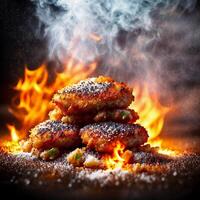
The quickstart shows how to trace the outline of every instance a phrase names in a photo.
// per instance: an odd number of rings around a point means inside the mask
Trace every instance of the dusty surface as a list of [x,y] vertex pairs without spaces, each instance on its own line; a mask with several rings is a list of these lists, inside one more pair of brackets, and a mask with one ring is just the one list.
[[0,158],[1,184],[17,188],[17,196],[23,191],[23,194],[31,194],[32,197],[52,199],[56,198],[63,199],[69,198],[76,199],[103,199],[111,197],[117,199],[130,199],[134,198],[139,199],[144,199],[148,197],[159,199],[162,198],[166,199],[170,198],[179,199],[198,191],[197,188],[200,182],[200,166],[199,141],[198,137],[193,140],[177,138],[179,139],[166,140],[172,147],[172,143],[176,144],[175,146],[180,149],[181,145],[188,153],[176,158],[171,158],[160,155],[154,155],[146,153],[138,153],[136,156],[139,164],[134,164],[133,167],[135,171],[131,172],[116,170],[111,171],[80,169],[73,167],[66,162],[66,154],[56,161],[46,162],[36,159],[25,153],[14,155],[8,154],[1,151],[0,154]]

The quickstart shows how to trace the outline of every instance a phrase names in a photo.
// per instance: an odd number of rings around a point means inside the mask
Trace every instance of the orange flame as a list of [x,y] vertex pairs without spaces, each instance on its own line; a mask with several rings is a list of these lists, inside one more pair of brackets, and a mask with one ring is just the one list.
[[165,117],[169,110],[169,108],[161,105],[158,98],[158,95],[150,93],[147,83],[142,86],[136,85],[133,89],[133,94],[135,97],[135,102],[133,102],[130,106],[130,108],[135,109],[137,113],[138,112],[140,119],[139,117],[138,123],[142,124],[147,130],[148,132],[149,137],[149,141],[150,141],[155,138],[161,133],[164,123],[164,121]]
[[[10,111],[18,120],[20,123],[20,128],[17,129],[15,126],[7,125],[13,142],[17,143],[18,140],[26,137],[29,130],[38,123],[46,119],[48,113],[50,108],[49,103],[54,92],[65,86],[86,78],[96,69],[96,62],[86,65],[69,58],[65,65],[62,73],[57,73],[55,80],[51,83],[49,83],[49,77],[47,68],[44,64],[35,70],[30,70],[26,67],[25,71],[24,78],[19,80],[15,88],[18,92],[19,95],[13,99]],[[165,117],[170,109],[161,105],[158,99],[158,94],[150,93],[147,83],[142,86],[136,84],[134,86],[133,93],[135,97],[135,101],[130,106],[130,108],[135,109],[141,118],[137,121],[147,129],[149,136],[148,143],[152,146],[156,146],[160,147],[158,152],[169,155],[174,155],[175,152],[162,148],[162,142],[159,140],[155,140],[162,130],[164,123]],[[123,168],[125,161],[123,157],[124,145],[117,143],[112,156],[106,158],[106,162],[107,168]],[[14,152],[17,148],[13,148]]]
[[170,156],[178,156],[179,152],[163,147],[162,143],[162,139],[158,138],[163,128],[166,115],[170,110],[170,107],[167,107],[160,104],[158,96],[156,93],[150,93],[150,91],[147,84],[145,84],[141,86],[137,83],[133,89],[133,93],[135,97],[135,102],[133,102],[130,106],[130,108],[135,109],[138,113],[140,118],[139,118],[138,122],[146,128],[149,136],[148,142],[146,142],[152,146],[150,147],[158,147],[158,153],[159,153]]
[[148,143],[152,146],[150,147],[159,147],[157,150],[158,153],[173,157],[176,157],[181,156],[181,152],[180,152],[176,150],[174,150],[164,147],[163,142],[163,140],[158,138],[159,139],[156,139],[152,141],[151,141]]
[[18,133],[14,125],[7,125],[8,131],[9,129],[11,139],[8,139],[7,137],[2,140],[1,143],[1,148],[3,148],[5,152],[11,152],[16,153],[21,152],[21,148],[18,142],[19,140]]
[[[158,153],[170,156],[178,156],[179,154],[178,152],[162,147],[162,140],[158,138],[162,130],[164,123],[165,118],[170,109],[169,107],[166,107],[160,104],[158,97],[158,95],[154,93],[150,93],[147,83],[142,86],[138,85],[140,84],[135,84],[133,90],[133,95],[135,96],[135,100],[130,106],[130,108],[135,110],[139,115],[139,119],[137,123],[141,124],[142,125],[147,129],[149,136],[148,142],[146,142],[152,146],[150,147],[158,147],[157,153],[158,151]],[[133,171],[133,168],[131,168],[127,161],[124,157],[125,149],[124,145],[119,142],[118,142],[113,150],[113,154],[111,155],[106,155],[104,158],[104,162],[107,169],[114,169],[118,168]]]
[[104,159],[103,157],[104,163],[107,169],[123,168],[125,161],[125,160],[122,156],[124,152],[125,147],[122,143],[118,142],[117,141],[115,148],[113,150],[113,154],[111,155],[105,155]]
[[48,83],[49,77],[47,68],[44,64],[38,68],[34,70],[30,70],[27,68],[25,68],[24,78],[20,79],[14,89],[18,91],[18,96],[14,97],[11,105],[10,112],[17,118],[20,123],[20,127],[18,130],[15,126],[7,125],[13,141],[17,141],[22,138],[26,137],[29,130],[31,128],[38,123],[46,119],[50,108],[49,103],[55,91],[65,86],[86,78],[95,70],[96,66],[95,62],[85,65],[79,62],[75,62],[73,59],[69,59],[64,68],[63,73],[57,73],[54,81],[50,84]]
[[11,136],[13,142],[18,142],[19,140],[18,134],[16,128],[15,130],[15,126],[11,125],[8,124],[7,126]]

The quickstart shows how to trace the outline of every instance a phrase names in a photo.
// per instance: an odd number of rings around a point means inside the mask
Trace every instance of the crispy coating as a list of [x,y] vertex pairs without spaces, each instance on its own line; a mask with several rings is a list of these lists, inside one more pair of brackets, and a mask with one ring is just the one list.
[[53,147],[54,148],[47,149],[45,150],[33,148],[31,150],[31,154],[43,160],[48,161],[56,159],[58,156],[59,158],[60,152],[61,151],[57,148]]
[[84,118],[82,114],[71,115],[67,115],[63,116],[62,113],[59,108],[57,108],[55,109],[49,113],[49,116],[51,120],[60,120],[65,123],[74,124],[80,124],[82,125],[90,123],[97,122],[111,121],[125,123],[134,123],[139,117],[137,113],[133,110],[129,109],[121,109],[107,110],[103,110],[99,111],[96,113],[88,113],[84,114]]
[[84,80],[80,81],[79,83],[68,86],[58,91],[53,97],[52,102],[61,109],[63,115],[72,115],[83,112],[92,112],[104,109],[125,108],[129,106],[134,99],[132,93],[132,89],[128,87],[125,83],[116,82],[109,77],[100,76],[96,78],[91,78]]
[[70,124],[84,124],[91,123],[94,116],[94,113],[87,113],[83,115],[84,114],[70,115],[63,115],[60,109],[58,108],[55,109],[49,112],[49,118],[52,120],[60,120],[65,123]]
[[76,125],[66,124],[60,121],[57,121],[47,120],[39,124],[30,131],[31,133],[27,141],[21,142],[22,148],[26,151],[31,151],[33,147],[34,148],[40,150],[44,150],[49,149],[54,147],[68,149],[66,148],[76,147],[81,142],[79,134],[79,129]]
[[105,168],[104,164],[101,159],[102,156],[101,156],[97,154],[99,153],[90,151],[84,147],[82,148],[78,148],[73,151],[72,152],[68,154],[67,158],[67,162],[75,166],[82,167],[98,169],[101,168]]
[[134,123],[139,117],[137,113],[133,110],[129,109],[117,109],[113,110],[106,110],[100,111],[94,116],[93,121],[95,122],[99,122],[110,121],[124,123]]
[[101,123],[97,123],[88,125],[84,127],[80,130],[82,141],[89,148],[94,149],[99,152],[106,152],[110,153],[114,150],[113,149],[118,141],[123,144],[124,144],[125,148],[129,148],[136,147],[143,144],[147,141],[148,137],[147,132],[144,127],[141,126],[137,124],[125,124],[113,122],[103,122]]

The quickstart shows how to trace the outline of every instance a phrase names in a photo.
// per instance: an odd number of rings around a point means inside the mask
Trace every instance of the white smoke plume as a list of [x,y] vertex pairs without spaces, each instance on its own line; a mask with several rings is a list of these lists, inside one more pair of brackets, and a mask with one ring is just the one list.
[[[157,9],[168,10],[173,10],[179,5],[183,5],[184,9],[192,9],[194,6],[194,1],[188,0],[181,1],[167,0],[91,0],[33,0],[37,6],[37,15],[41,21],[45,26],[45,34],[48,39],[49,54],[50,58],[56,58],[62,60],[66,58],[66,56],[72,53],[75,58],[84,61],[91,61],[101,56],[105,55],[116,56],[119,52],[122,53],[122,51],[116,40],[121,31],[131,32],[140,28],[150,31],[155,30],[152,23],[151,16],[150,16],[153,11]],[[94,38],[94,36],[101,37],[97,42]]]
[[187,89],[187,85],[193,85],[199,80],[200,70],[199,66],[200,64],[199,52],[200,46],[200,28],[199,24],[200,18],[199,14],[192,13],[195,7],[196,0],[32,0],[36,6],[36,13],[41,22],[44,26],[44,35],[48,38],[49,59],[58,60],[62,63],[69,55],[85,63],[96,60],[100,60],[100,68],[97,69],[97,73],[110,75],[119,80],[127,81],[131,82],[136,79],[141,82],[148,82],[150,88],[158,91],[161,96],[165,101],[173,99],[175,103],[181,105],[179,115],[186,116],[190,121],[198,119],[196,107],[199,101],[197,97],[200,90],[195,89]]

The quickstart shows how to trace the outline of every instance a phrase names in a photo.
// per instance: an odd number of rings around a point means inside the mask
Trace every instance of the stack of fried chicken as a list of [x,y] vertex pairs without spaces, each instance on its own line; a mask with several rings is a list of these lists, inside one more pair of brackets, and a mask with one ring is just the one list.
[[126,149],[132,149],[140,146],[147,142],[148,136],[147,132],[144,127],[138,124],[134,124],[139,117],[135,111],[128,108],[128,107],[134,99],[132,93],[132,89],[128,87],[125,83],[116,82],[111,77],[98,76],[100,77],[86,79],[61,89],[52,97],[53,109],[49,114],[49,119],[39,124],[31,130],[28,138],[20,142],[23,151],[30,152],[34,155],[44,160],[53,160],[63,153],[72,150],[74,150],[67,155],[67,161],[75,166],[94,167],[102,167],[102,163],[101,158],[108,154],[112,154],[116,144],[120,142],[124,147]]

